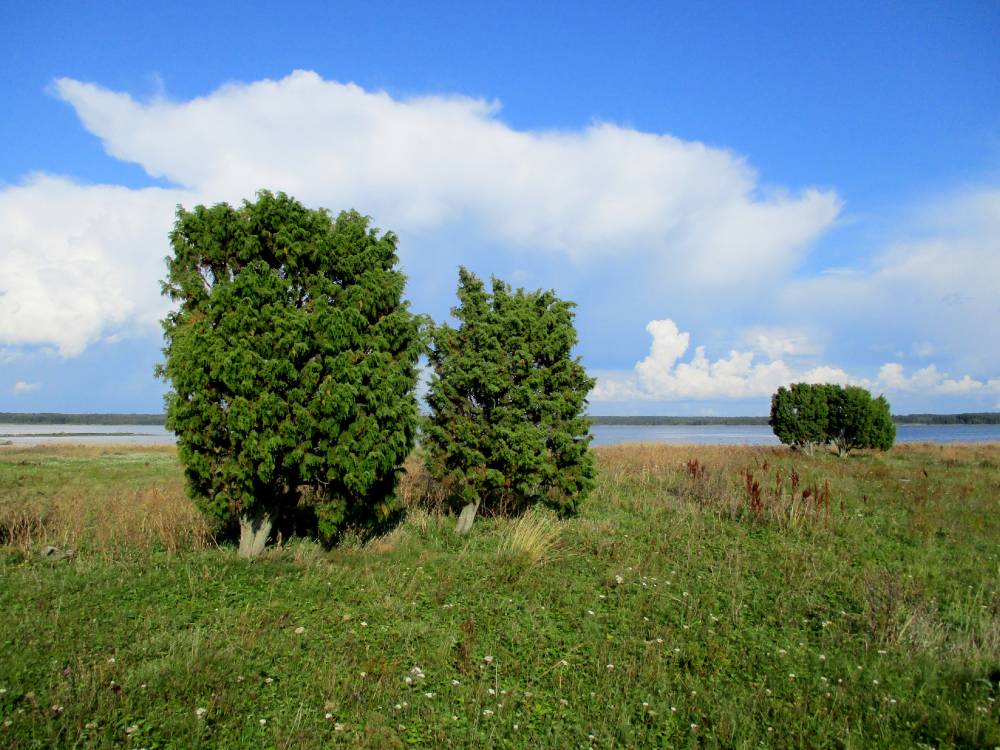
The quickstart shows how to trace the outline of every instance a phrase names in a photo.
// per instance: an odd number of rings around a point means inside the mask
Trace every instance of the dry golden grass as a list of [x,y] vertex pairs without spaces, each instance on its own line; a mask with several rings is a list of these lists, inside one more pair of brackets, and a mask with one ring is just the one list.
[[0,446],[0,461],[4,463],[50,459],[103,459],[113,455],[126,457],[131,456],[154,456],[174,458],[178,454],[174,445],[91,444],[45,444],[34,446]]
[[521,561],[530,566],[540,565],[551,560],[560,540],[561,528],[559,521],[548,514],[532,509],[511,522],[503,529],[498,551],[501,556]]
[[0,453],[0,542],[27,552],[48,545],[65,548],[97,550],[106,555],[162,549],[172,551],[203,548],[213,543],[209,526],[184,491],[183,477],[174,461],[176,450],[171,446],[81,446],[73,445],[4,449]]
[[98,498],[89,497],[77,492],[64,492],[51,497],[44,506],[24,503],[0,505],[0,537],[6,543],[26,551],[45,545],[75,549],[82,546],[106,551],[126,549],[147,552],[158,547],[170,551],[203,548],[211,544],[211,533],[205,520],[182,490],[148,487],[129,491],[116,491]]

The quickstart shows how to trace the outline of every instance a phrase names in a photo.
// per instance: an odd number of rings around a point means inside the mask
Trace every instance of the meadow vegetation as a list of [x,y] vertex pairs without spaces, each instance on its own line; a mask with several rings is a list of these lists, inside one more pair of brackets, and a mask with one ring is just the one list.
[[[456,537],[444,494],[412,455],[397,491],[406,515],[380,537],[349,529],[332,550],[308,540],[286,539],[252,562],[217,544],[184,489],[183,471],[172,448],[4,448],[0,459],[0,747],[552,747],[995,747],[1000,738],[1000,446],[898,446],[886,453],[807,456],[781,448],[632,446],[598,448],[595,487],[570,519],[536,509],[516,519],[482,516],[467,536]],[[76,551],[71,559],[55,560],[40,555],[46,544]]]

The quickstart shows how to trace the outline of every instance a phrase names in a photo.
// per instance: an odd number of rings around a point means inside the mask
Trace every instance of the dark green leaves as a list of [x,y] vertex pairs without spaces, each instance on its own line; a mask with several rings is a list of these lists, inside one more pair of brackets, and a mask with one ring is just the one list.
[[331,538],[346,520],[366,521],[386,514],[393,501],[396,477],[413,444],[416,425],[416,363],[420,350],[417,321],[403,300],[404,278],[396,269],[396,237],[391,233],[380,235],[355,211],[341,213],[334,221],[325,210],[310,210],[286,195],[262,192],[238,209],[225,203],[186,211],[178,207],[164,292],[181,304],[164,322],[166,363],[158,371],[173,386],[167,397],[167,425],[176,432],[191,491],[202,509],[225,527],[239,514],[267,513],[292,530],[318,532],[323,538]]
[[841,453],[860,448],[873,448],[887,450],[892,447],[895,437],[895,426],[891,418],[890,407],[883,395],[874,400],[866,389],[854,386],[796,383],[787,388],[781,387],[772,397],[770,423],[777,437],[784,443],[809,450],[815,446],[832,442]]
[[426,424],[427,465],[432,475],[445,483],[457,503],[480,501],[485,512],[516,512],[538,501],[569,513],[593,485],[594,467],[589,448],[589,425],[583,414],[587,395],[594,382],[571,352],[577,341],[571,303],[558,299],[552,291],[515,291],[495,278],[489,293],[478,278],[463,268],[459,274],[458,306],[452,310],[460,326],[456,329],[444,323],[431,330],[430,363],[433,373],[427,401],[432,413]]

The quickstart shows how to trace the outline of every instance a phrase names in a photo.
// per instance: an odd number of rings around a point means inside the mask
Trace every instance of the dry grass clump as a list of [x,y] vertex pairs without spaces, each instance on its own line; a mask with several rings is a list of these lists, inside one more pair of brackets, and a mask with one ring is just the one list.
[[107,554],[124,549],[148,552],[158,548],[173,552],[185,549],[198,549],[211,545],[212,537],[208,524],[179,486],[166,488],[154,486],[128,490],[121,490],[95,497],[76,489],[67,490],[41,500],[0,503],[0,542],[27,552],[48,545],[64,548],[93,548]]
[[539,566],[551,560],[560,541],[561,527],[559,521],[550,515],[537,510],[532,509],[508,523],[503,530],[498,549],[499,556],[519,561],[528,566]]

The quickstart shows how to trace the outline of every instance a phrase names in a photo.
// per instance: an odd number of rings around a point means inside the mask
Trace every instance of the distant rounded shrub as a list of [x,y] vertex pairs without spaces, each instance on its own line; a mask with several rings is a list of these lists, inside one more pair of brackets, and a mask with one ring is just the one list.
[[770,425],[781,442],[811,452],[817,445],[832,444],[841,455],[855,449],[868,449],[889,450],[894,443],[896,431],[888,401],[882,396],[873,399],[868,390],[855,386],[841,386],[833,384],[817,384],[797,383],[787,387],[780,387],[771,399]]

